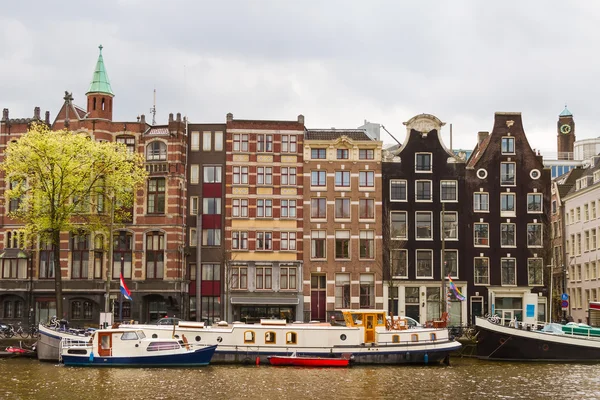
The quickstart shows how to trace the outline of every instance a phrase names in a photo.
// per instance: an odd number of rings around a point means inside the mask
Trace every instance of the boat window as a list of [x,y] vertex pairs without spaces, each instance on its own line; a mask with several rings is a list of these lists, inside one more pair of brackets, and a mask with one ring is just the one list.
[[286,335],[286,344],[297,344],[297,336],[296,332],[287,332]]
[[138,334],[139,339],[143,339],[147,337],[146,336],[143,331],[137,331],[137,336]]
[[398,335],[392,335],[392,343],[400,343],[400,336]]
[[270,344],[274,344],[276,341],[276,333],[272,331],[267,331],[265,334],[265,343]]
[[121,337],[121,340],[137,340],[138,338],[137,334],[134,332],[124,332]]
[[431,333],[430,335],[430,339],[431,341],[435,341],[437,340],[436,333]]
[[200,342],[201,341],[201,337],[200,336],[196,336],[195,338],[196,342]]
[[347,337],[345,334],[341,334],[340,337],[341,340],[344,341],[348,338]]
[[362,323],[361,319],[362,315],[360,314],[352,314],[352,318],[354,326],[355,325],[362,325]]
[[383,325],[384,323],[384,315],[383,313],[379,313],[378,315],[377,313],[377,325]]
[[412,334],[411,336],[411,340],[412,342],[416,342],[420,341],[418,339],[418,335],[416,334]]
[[160,351],[173,350],[181,348],[181,347],[179,343],[170,341],[166,342],[162,342],[158,341],[159,342],[152,342],[148,345],[147,350],[147,351],[151,352],[156,351]]
[[244,343],[255,343],[255,335],[254,331],[245,331],[244,334]]
[[101,336],[101,347],[103,350],[110,349],[110,345],[111,339],[110,335],[105,335]]

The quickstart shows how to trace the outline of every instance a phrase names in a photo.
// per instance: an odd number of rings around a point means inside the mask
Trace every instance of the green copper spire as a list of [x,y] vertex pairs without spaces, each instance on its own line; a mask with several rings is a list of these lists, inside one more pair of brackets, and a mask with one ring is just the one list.
[[563,111],[559,114],[559,117],[562,117],[573,116],[571,112],[567,109],[567,105],[565,105],[565,107]]
[[102,54],[102,50],[103,46],[99,44],[99,48],[100,52],[99,55],[93,76],[93,78],[87,93],[85,94],[96,93],[104,93],[109,95],[114,96],[106,70],[104,64]]

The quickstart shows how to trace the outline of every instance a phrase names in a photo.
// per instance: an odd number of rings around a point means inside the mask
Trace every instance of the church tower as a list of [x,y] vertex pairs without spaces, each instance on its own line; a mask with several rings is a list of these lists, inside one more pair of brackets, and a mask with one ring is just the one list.
[[101,44],[99,47],[100,52],[90,86],[86,94],[87,98],[87,118],[98,118],[112,121],[112,114],[114,93],[113,93],[103,60],[102,51],[103,46]]
[[573,159],[575,136],[575,123],[572,115],[565,105],[564,110],[559,114],[559,118],[557,124],[557,142],[558,160],[568,160]]

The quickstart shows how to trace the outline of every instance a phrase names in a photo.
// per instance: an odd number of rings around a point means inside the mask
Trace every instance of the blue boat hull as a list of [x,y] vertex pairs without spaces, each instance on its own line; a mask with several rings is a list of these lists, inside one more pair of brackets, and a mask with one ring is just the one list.
[[63,363],[68,366],[112,367],[175,367],[204,366],[209,364],[217,346],[207,346],[207,347],[190,352],[176,354],[130,357],[102,357],[95,354],[92,358],[88,355],[62,355]]

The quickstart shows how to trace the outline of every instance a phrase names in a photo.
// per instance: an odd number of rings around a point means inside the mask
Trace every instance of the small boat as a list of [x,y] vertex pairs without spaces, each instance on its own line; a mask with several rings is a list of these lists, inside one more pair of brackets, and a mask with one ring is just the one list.
[[267,357],[271,365],[278,366],[289,366],[312,367],[348,367],[350,363],[350,358],[346,357],[319,357],[297,356],[295,353],[290,356],[271,356]]
[[189,344],[184,335],[182,339],[166,338],[161,339],[147,338],[143,330],[126,328],[117,328],[96,331],[86,343],[67,338],[63,338],[60,345],[60,354],[64,364],[70,366],[110,366],[150,367],[193,366],[203,366],[209,364],[216,349],[217,345],[207,346]]
[[35,344],[30,347],[28,347],[21,342],[20,343],[19,347],[13,346],[8,346],[5,350],[9,357],[12,354],[13,357],[25,357],[36,358],[36,346]]
[[507,326],[500,324],[498,320],[491,318],[478,318],[476,319],[477,341],[477,356],[481,359],[492,360],[523,361],[596,362],[600,362],[600,339],[597,335],[599,330],[590,327],[572,323],[567,325],[553,324],[547,324],[541,329],[536,325],[518,323],[513,326]]

